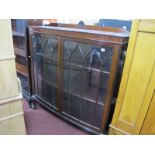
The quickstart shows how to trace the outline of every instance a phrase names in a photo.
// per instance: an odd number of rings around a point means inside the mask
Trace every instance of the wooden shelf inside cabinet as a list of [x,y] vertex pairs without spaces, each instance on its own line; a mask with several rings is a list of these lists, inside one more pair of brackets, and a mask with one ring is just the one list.
[[12,34],[14,36],[25,37],[25,34],[20,32],[13,31]]
[[28,75],[27,69],[26,66],[23,65],[16,62],[16,68],[17,72],[18,72],[27,77]]
[[26,53],[25,50],[15,47],[14,48],[15,54],[21,56],[26,57]]

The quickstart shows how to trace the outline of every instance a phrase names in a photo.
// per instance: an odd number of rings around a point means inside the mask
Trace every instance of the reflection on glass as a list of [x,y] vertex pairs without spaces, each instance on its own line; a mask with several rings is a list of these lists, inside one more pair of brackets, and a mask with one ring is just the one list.
[[56,39],[49,35],[37,34],[32,37],[33,39],[33,56],[32,56],[34,60],[34,69],[35,73],[36,85],[35,83],[36,91],[37,95],[40,97],[50,105],[56,107],[57,88],[57,70],[58,64],[57,49],[58,43],[57,39]]
[[64,41],[64,73],[63,78],[64,82],[63,87],[63,101],[62,110],[69,115],[77,119],[82,122],[99,128],[101,125],[102,112],[104,107],[104,99],[106,94],[108,81],[110,72],[112,54],[113,50],[109,48],[94,45],[75,42],[69,41]]

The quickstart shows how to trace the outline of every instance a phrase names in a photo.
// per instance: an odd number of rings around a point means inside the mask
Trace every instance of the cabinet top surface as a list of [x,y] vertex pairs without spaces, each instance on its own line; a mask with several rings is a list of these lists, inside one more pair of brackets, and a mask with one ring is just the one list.
[[73,32],[88,33],[86,34],[90,33],[88,34],[101,35],[108,36],[119,37],[124,38],[129,37],[129,33],[112,32],[108,31],[94,30],[83,29],[77,28],[75,28],[61,27],[47,26],[31,26],[31,28],[39,28],[53,30],[60,31]]

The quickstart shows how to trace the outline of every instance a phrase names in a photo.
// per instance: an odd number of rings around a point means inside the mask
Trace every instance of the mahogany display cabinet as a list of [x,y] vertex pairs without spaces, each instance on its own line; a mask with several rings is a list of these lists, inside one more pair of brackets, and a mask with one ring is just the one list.
[[44,106],[59,116],[70,122],[91,132],[96,133],[104,133],[107,126],[107,122],[109,117],[109,113],[111,106],[115,103],[114,88],[120,59],[122,51],[126,50],[129,35],[127,33],[115,32],[111,32],[107,29],[99,30],[90,30],[86,29],[52,26],[37,26],[33,27],[29,27],[30,48],[31,54],[31,62],[33,97],[32,95],[33,102],[36,101]]

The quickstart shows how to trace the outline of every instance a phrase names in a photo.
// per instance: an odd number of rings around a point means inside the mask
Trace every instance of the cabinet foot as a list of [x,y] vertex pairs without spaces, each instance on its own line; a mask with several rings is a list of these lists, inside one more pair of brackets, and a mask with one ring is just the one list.
[[30,97],[29,102],[29,108],[36,109],[37,109],[37,107],[35,103],[34,102],[34,97],[32,97],[34,96]]

